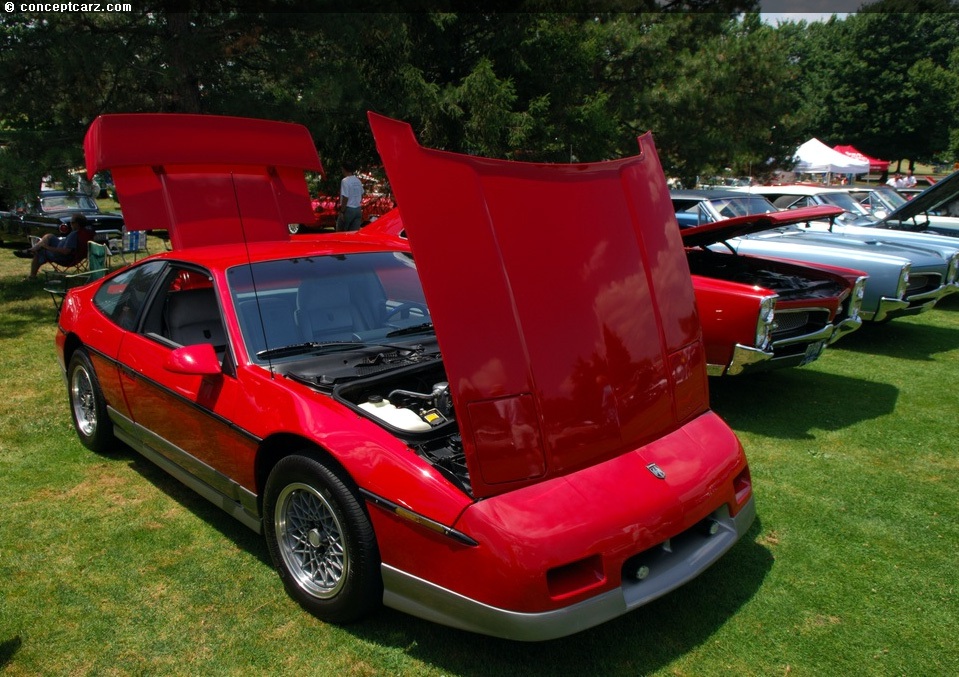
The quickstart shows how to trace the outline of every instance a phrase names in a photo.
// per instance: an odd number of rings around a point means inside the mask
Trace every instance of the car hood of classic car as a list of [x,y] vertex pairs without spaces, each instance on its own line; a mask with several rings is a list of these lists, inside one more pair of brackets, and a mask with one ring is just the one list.
[[[436,330],[476,497],[487,496],[568,473],[642,447],[708,410],[705,359],[690,276],[661,166],[649,135],[640,138],[640,155],[610,162],[558,165],[493,160],[422,148],[408,124],[370,113],[370,125],[397,201]],[[386,225],[398,216],[394,213],[379,220]]]
[[821,220],[827,220],[843,213],[841,208],[829,206],[815,206],[781,212],[769,212],[736,217],[697,226],[684,228],[679,232],[686,247],[700,247],[755,233],[798,223]]
[[881,224],[906,221],[926,213],[937,210],[942,206],[959,198],[959,171],[955,171],[947,177],[939,181],[909,200],[880,221]]

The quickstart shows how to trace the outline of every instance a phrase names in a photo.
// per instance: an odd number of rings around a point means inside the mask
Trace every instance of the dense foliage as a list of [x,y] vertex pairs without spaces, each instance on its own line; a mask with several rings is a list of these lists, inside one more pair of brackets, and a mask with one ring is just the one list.
[[[896,14],[896,0],[885,0],[843,20],[770,26],[760,21],[755,0],[677,0],[645,13],[503,12],[320,13],[211,11],[0,15],[0,199],[32,190],[42,174],[62,175],[83,164],[81,143],[86,127],[99,113],[170,111],[241,115],[301,122],[311,129],[328,170],[347,157],[366,165],[377,161],[364,113],[373,110],[410,121],[426,145],[491,156],[543,161],[599,160],[634,153],[636,134],[652,129],[666,170],[688,182],[697,176],[721,173],[760,174],[786,162],[797,145],[813,135],[828,143],[851,143],[876,156],[924,161],[951,160],[959,149],[959,69],[959,15],[942,12]],[[951,9],[955,0],[928,0],[924,9]]]

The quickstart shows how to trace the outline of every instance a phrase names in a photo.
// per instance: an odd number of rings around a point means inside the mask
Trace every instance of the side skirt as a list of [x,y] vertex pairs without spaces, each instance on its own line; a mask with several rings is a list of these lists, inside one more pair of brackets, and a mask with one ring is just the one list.
[[[257,506],[256,495],[184,451],[168,443],[111,408],[108,415],[115,424],[115,436],[166,472],[220,508],[257,533],[262,535],[262,522]],[[217,488],[214,484],[225,487],[229,494]]]

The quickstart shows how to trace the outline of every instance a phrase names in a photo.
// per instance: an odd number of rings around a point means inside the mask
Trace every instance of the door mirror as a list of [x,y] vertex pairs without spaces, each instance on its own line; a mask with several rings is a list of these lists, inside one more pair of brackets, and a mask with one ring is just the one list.
[[181,347],[171,352],[164,365],[164,369],[176,373],[201,376],[222,374],[222,368],[212,344],[203,343]]

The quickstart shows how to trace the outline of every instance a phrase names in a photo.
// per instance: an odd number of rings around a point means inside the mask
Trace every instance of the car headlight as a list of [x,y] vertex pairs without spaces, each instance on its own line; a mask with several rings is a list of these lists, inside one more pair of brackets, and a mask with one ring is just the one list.
[[951,284],[955,283],[959,274],[959,253],[952,255],[947,272],[946,281],[947,284]]
[[908,285],[911,266],[910,264],[905,264],[900,273],[899,282],[897,288],[897,294],[896,298],[900,299],[904,298]]
[[848,318],[853,319],[858,318],[864,297],[865,293],[865,287],[868,277],[866,276],[860,276],[856,281],[849,297],[849,307]]
[[758,349],[763,350],[767,348],[770,341],[772,332],[775,327],[775,302],[778,297],[774,295],[761,298],[756,330],[755,345]]

